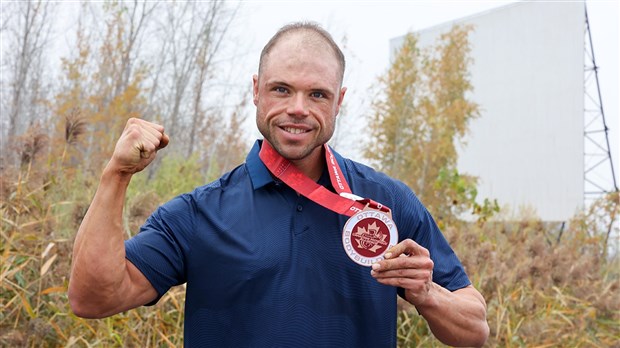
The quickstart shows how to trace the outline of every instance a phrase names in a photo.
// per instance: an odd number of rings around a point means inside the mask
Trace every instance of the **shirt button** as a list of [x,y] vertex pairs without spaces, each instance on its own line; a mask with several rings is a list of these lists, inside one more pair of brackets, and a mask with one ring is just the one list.
[[301,212],[303,209],[302,205],[298,205],[296,209],[298,212]]

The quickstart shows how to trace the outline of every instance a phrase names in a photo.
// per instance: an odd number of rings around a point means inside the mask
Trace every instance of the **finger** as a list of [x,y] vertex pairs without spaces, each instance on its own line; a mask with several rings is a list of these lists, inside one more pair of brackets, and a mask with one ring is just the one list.
[[162,149],[168,145],[169,139],[168,135],[164,133],[164,127],[153,123],[145,123],[143,126],[144,131],[150,135],[149,139],[156,145],[156,150]]
[[428,288],[427,282],[422,280],[407,278],[402,278],[396,277],[398,278],[385,278],[375,279],[382,284],[401,288],[416,292],[419,291],[423,291]]
[[126,124],[125,130],[131,127],[137,126],[143,131],[149,132],[149,133],[154,135],[157,139],[161,138],[164,133],[164,127],[161,125],[137,118],[129,118]]
[[[145,141],[141,143],[140,147],[141,157],[144,158],[149,158],[150,156],[168,145],[169,140],[168,136],[164,134],[161,139],[153,138],[152,135],[145,135]],[[145,155],[142,154],[145,153]]]
[[142,119],[134,117],[128,119],[127,124],[136,124],[145,127],[150,127],[155,129],[159,132],[163,133],[164,129],[162,125]]
[[429,261],[422,261],[414,263],[402,264],[377,264],[377,266],[372,268],[371,274],[376,277],[406,277],[419,278],[420,276],[424,277],[432,272],[433,268],[433,263],[430,259]]
[[161,140],[162,134],[158,132],[153,132],[152,129],[146,129],[142,131],[141,141],[142,140],[146,146],[145,145],[145,150],[156,151],[159,147],[161,143]]
[[387,259],[392,259],[404,254],[408,256],[411,255],[419,255],[428,256],[429,254],[428,250],[418,244],[414,241],[410,239],[405,239],[391,248],[385,253],[384,258]]
[[426,256],[403,256],[392,259],[387,259],[379,261],[375,263],[371,266],[373,271],[380,272],[384,272],[392,270],[399,270],[414,269],[431,271],[434,267],[434,263],[430,257]]
[[167,146],[169,142],[169,139],[167,135],[163,133],[163,127],[158,125],[147,122],[143,122],[139,127],[140,135],[139,147],[140,153],[141,158],[150,158],[153,152],[157,152],[158,150]]
[[377,279],[398,278],[406,278],[413,279],[424,280],[428,279],[428,275],[430,274],[430,270],[408,269],[397,269],[399,270],[379,271],[371,271],[372,276]]
[[140,153],[140,158],[147,159],[151,157],[152,155],[156,153],[156,147],[152,142],[148,141],[143,141],[137,144],[137,148]]
[[124,132],[126,131],[133,126],[138,125],[139,123],[139,119],[135,118],[131,117],[133,118],[129,118],[126,123],[124,128]]
[[167,134],[163,133],[162,132],[162,136],[160,140],[160,143],[157,149],[162,149],[166,147],[169,143],[169,137]]

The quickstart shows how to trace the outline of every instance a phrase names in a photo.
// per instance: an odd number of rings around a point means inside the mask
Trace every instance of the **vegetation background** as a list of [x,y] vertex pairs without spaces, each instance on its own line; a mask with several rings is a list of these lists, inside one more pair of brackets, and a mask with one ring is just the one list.
[[[108,346],[182,346],[184,287],[173,288],[156,306],[132,310],[106,319],[86,321],[71,314],[66,295],[73,237],[97,187],[99,176],[128,117],[145,117],[164,124],[174,143],[144,172],[137,175],[131,183],[125,209],[125,225],[128,237],[136,233],[144,220],[160,203],[212,180],[243,161],[248,146],[242,120],[250,118],[243,95],[231,102],[229,89],[215,78],[225,57],[222,47],[236,9],[219,2],[181,2],[158,7],[156,2],[109,2],[83,5],[74,48],[62,61],[59,76],[51,76],[46,59],[49,32],[55,4],[38,0],[3,5],[1,31],[12,49],[4,52],[1,101],[2,122],[0,196],[0,346],[15,347]],[[476,178],[457,171],[455,143],[464,139],[469,121],[478,116],[478,106],[465,98],[471,87],[467,70],[469,59],[468,27],[456,27],[431,48],[419,50],[415,36],[410,36],[388,71],[381,78],[374,93],[369,145],[382,149],[365,155],[374,166],[406,182],[430,209],[465,266],[474,284],[487,299],[491,334],[487,347],[620,347],[620,264],[618,256],[618,193],[604,196],[564,225],[540,221],[533,212],[503,213],[494,199],[477,197]],[[430,333],[425,321],[414,310],[402,303],[397,334],[400,347],[442,346]]]

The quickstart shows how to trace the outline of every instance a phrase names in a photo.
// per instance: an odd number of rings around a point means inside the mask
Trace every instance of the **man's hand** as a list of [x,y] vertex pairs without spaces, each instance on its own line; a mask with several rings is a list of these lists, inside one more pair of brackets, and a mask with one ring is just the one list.
[[164,127],[160,125],[136,118],[130,118],[127,123],[117,143],[111,159],[108,165],[110,169],[120,174],[134,174],[141,171],[153,161],[158,150],[163,148],[168,145],[169,139],[168,135],[164,133]]
[[372,265],[371,275],[379,282],[383,284],[399,287],[405,289],[407,299],[414,305],[423,304],[426,300],[432,285],[432,276],[434,264],[430,257],[429,251],[409,238],[390,248],[384,255],[385,259]]
[[433,282],[432,277],[434,264],[430,257],[429,251],[412,240],[408,239],[399,243],[387,251],[384,259],[372,265],[371,275],[380,283],[405,289],[405,297],[407,301],[414,305],[418,311],[427,321],[434,335],[443,343],[453,346],[483,346],[489,334],[489,329],[486,319],[486,303],[481,294],[471,285],[454,291],[450,291]]

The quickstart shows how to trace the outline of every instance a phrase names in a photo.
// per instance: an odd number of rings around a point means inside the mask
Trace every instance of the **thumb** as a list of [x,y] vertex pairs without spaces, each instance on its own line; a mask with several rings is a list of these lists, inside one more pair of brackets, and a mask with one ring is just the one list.
[[157,150],[165,148],[169,143],[169,137],[167,134],[163,133],[162,136],[161,140],[160,138],[160,143],[158,147],[157,146]]

